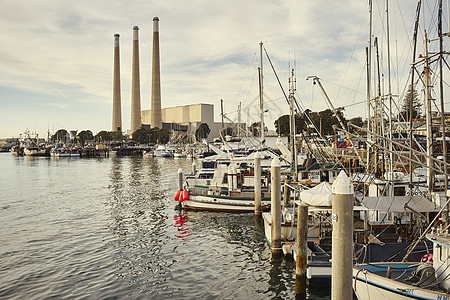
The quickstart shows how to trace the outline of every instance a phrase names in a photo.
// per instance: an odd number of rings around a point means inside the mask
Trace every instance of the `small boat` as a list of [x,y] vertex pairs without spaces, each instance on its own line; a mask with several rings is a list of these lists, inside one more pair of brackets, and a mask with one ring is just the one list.
[[[254,212],[255,206],[253,193],[249,192],[246,194],[242,194],[236,195],[236,197],[232,197],[228,194],[224,195],[215,195],[189,194],[189,198],[180,203],[182,203],[182,207],[186,209],[200,210],[217,211],[225,212],[242,213]],[[270,205],[270,199],[266,197],[267,198],[262,198],[262,203],[263,209]]]
[[173,157],[173,151],[171,150],[163,150],[160,154],[161,157],[169,158]]
[[388,262],[364,264],[358,264],[353,267],[353,288],[358,300],[373,299],[450,299],[450,262],[449,258],[450,250],[450,236],[446,233],[435,233],[433,232],[425,237],[433,244],[433,253],[424,255],[420,263],[402,262]]
[[72,148],[74,149],[69,148],[65,148],[57,147],[50,151],[50,156],[53,157],[80,157],[80,153],[78,148]]
[[174,152],[173,155],[174,158],[186,158],[187,155],[185,153],[179,152]]
[[154,157],[155,155],[153,151],[151,150],[144,150],[143,153],[143,157]]

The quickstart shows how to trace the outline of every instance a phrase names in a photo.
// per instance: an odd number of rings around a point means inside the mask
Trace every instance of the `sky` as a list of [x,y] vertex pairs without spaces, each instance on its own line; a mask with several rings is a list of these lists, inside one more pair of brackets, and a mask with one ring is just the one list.
[[[220,121],[220,102],[223,98],[225,114],[236,121],[239,102],[243,109],[241,116],[243,121],[258,122],[258,89],[257,68],[259,64],[259,42],[263,43],[283,87],[288,94],[288,79],[293,68],[296,80],[296,96],[302,107],[317,111],[329,108],[321,92],[307,77],[318,76],[334,107],[345,107],[344,115],[348,118],[359,116],[367,118],[366,69],[365,49],[369,44],[369,1],[355,0],[332,1],[328,0],[301,1],[297,0],[228,0],[222,1],[200,0],[185,1],[175,0],[58,1],[54,0],[0,0],[0,138],[17,136],[27,130],[37,132],[41,138],[60,129],[75,130],[90,130],[95,134],[102,130],[110,131],[112,126],[113,45],[115,32],[120,35],[122,126],[125,130],[130,128],[132,39],[132,26],[139,26],[141,109],[146,110],[151,108],[152,19],[159,16],[160,38],[161,90],[162,108],[201,103],[214,104],[216,121]],[[411,62],[411,41],[416,5],[414,0],[396,0],[389,3],[391,72],[393,91],[400,98],[404,90]],[[268,111],[265,118],[268,129],[274,129],[273,122],[280,116],[288,113],[289,108],[269,63],[265,56],[263,62],[265,107]],[[373,36],[379,36],[380,54],[384,77],[388,78],[387,66],[386,1],[373,0]],[[434,3],[426,7],[432,10]]]

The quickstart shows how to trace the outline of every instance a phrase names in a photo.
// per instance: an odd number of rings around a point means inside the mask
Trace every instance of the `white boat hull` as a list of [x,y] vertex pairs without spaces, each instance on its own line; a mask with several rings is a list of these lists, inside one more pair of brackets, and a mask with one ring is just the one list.
[[60,153],[51,153],[51,156],[54,157],[80,157],[80,153],[66,153],[62,152]]
[[[296,224],[288,223],[284,223],[284,221],[281,225],[281,240],[287,240],[292,241],[296,238],[297,232],[297,226]],[[268,212],[264,212],[262,215],[264,221],[264,225],[265,235],[268,243],[271,244],[271,214]]]
[[[292,241],[292,240],[296,239],[297,231],[297,227],[296,223],[292,224],[291,222],[282,222],[281,227],[281,240],[288,240]],[[264,225],[265,235],[267,240],[270,245],[271,241],[271,214],[268,212],[264,212],[262,215],[264,221]],[[308,229],[308,239],[313,240],[318,239],[319,235],[319,227],[315,226]]]
[[416,265],[414,264],[390,263],[386,264],[380,263],[379,264],[363,265],[355,266],[353,269],[353,288],[356,295],[359,300],[364,300],[368,299],[375,300],[379,299],[383,300],[423,299],[450,299],[450,294],[448,294],[422,289],[418,287],[394,280],[375,274],[370,271],[371,268],[379,268],[383,267],[387,269],[387,265],[394,265],[394,268],[406,267]]
[[[254,200],[250,198],[235,198],[218,196],[206,195],[189,195],[189,199],[183,201],[181,204],[183,208],[197,210],[208,210],[212,211],[233,212],[254,212]],[[262,206],[270,205],[270,201],[266,201],[262,200]]]

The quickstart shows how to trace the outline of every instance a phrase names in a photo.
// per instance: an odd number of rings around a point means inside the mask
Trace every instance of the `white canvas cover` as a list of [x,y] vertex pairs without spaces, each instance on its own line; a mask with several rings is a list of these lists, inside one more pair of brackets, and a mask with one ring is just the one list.
[[325,207],[323,206],[331,207],[332,203],[332,185],[326,182],[322,182],[315,187],[311,189],[300,192],[300,200],[310,206],[318,206]]
[[[417,195],[412,197],[408,196],[395,196],[391,197],[387,196],[377,197],[366,197],[362,200],[362,204],[366,207],[372,210],[377,210],[383,212],[411,212],[408,207],[418,212],[432,212],[439,211],[439,208],[432,202],[421,196]],[[405,209],[405,204],[408,206]]]

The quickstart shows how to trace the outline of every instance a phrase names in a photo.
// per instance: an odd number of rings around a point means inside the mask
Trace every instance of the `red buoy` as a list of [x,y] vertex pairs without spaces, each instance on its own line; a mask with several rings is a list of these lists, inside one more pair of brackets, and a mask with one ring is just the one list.
[[186,188],[185,190],[183,190],[181,194],[180,199],[179,201],[182,202],[189,199],[189,192]]
[[180,188],[175,194],[174,198],[177,202],[178,200],[179,202],[180,198],[182,191]]

